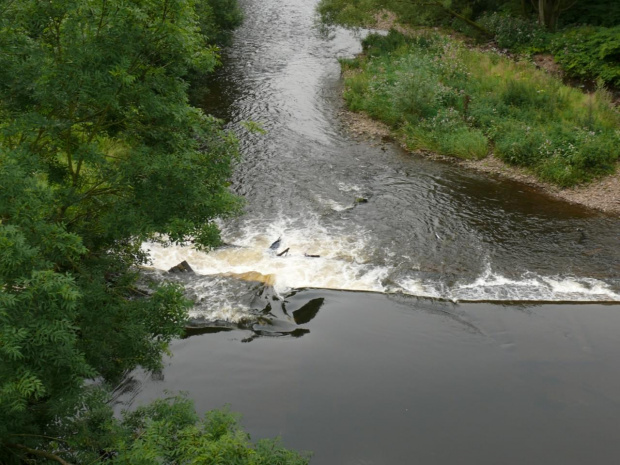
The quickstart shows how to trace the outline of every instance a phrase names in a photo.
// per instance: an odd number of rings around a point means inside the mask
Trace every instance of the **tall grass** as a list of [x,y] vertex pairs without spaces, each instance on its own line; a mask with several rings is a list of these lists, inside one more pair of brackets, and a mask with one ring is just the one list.
[[429,150],[462,158],[484,158],[491,150],[508,163],[528,167],[542,179],[563,186],[573,185],[613,171],[620,154],[620,115],[612,106],[610,96],[602,89],[590,95],[569,87],[526,62],[516,62],[498,55],[469,49],[456,40],[435,33],[423,32],[411,39],[391,30],[387,37],[369,36],[364,42],[365,53],[356,59],[343,62],[344,67],[358,70],[346,79],[345,98],[353,111],[365,111],[372,117],[385,122],[401,135],[409,148]]

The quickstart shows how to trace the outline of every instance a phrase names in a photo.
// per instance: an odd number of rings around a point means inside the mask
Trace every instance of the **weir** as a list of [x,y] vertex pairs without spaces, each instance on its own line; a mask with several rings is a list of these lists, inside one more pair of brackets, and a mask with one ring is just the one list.
[[[150,244],[154,266],[164,271],[186,259],[206,283],[191,282],[192,294],[202,301],[212,301],[211,307],[195,312],[214,312],[218,319],[235,307],[235,318],[248,309],[234,302],[234,293],[244,285],[230,281],[230,289],[219,277],[229,274],[259,273],[273,276],[274,289],[279,293],[306,287],[405,294],[456,300],[620,301],[620,220],[545,196],[527,185],[470,172],[459,167],[403,152],[397,145],[379,140],[367,140],[348,131],[343,122],[342,79],[338,58],[352,57],[361,51],[360,40],[366,31],[356,33],[339,29],[325,32],[315,25],[315,3],[296,0],[243,1],[247,19],[223,54],[224,65],[216,77],[218,84],[202,103],[207,111],[225,119],[242,140],[242,155],[231,187],[247,201],[243,216],[221,222],[224,242],[233,246],[202,254],[189,247],[160,248]],[[248,120],[260,123],[267,134],[248,133],[241,122]],[[280,252],[290,248],[286,256],[278,257],[268,247],[281,236]],[[219,281],[217,286],[206,285],[213,280]],[[217,302],[226,302],[220,310]],[[311,259],[303,255],[320,255]]]

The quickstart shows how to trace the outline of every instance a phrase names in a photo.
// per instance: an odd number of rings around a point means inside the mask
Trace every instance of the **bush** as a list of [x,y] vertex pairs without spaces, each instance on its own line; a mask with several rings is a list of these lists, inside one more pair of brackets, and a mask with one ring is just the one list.
[[96,388],[84,400],[84,405],[76,411],[74,417],[59,426],[59,436],[67,439],[56,443],[50,449],[57,458],[83,464],[112,463],[120,465],[153,464],[171,465],[176,464],[227,464],[250,465],[269,464],[292,465],[308,465],[310,454],[291,451],[283,447],[278,439],[263,439],[253,444],[248,434],[239,425],[239,415],[232,413],[226,408],[207,412],[202,419],[196,413],[193,403],[185,397],[179,396],[154,401],[131,412],[124,412],[119,419],[107,403],[106,395]]
[[496,139],[496,152],[498,156],[509,163],[524,166],[533,166],[541,178],[563,187],[589,181],[595,176],[612,173],[618,156],[616,148],[620,142],[620,137],[617,132],[596,132],[582,127],[569,127],[561,123],[555,123],[544,126],[530,127],[523,123],[510,122],[504,126]]
[[435,117],[421,120],[418,124],[407,123],[403,128],[405,143],[410,150],[415,150],[419,149],[428,150],[441,154],[466,159],[482,159],[488,154],[488,140],[480,130],[469,127],[463,119],[461,114],[453,109],[441,109]]
[[391,28],[386,37],[378,34],[371,34],[362,40],[362,47],[366,55],[371,56],[377,56],[391,52],[406,45],[408,41],[406,37],[402,34]]
[[540,150],[546,139],[546,133],[538,127],[532,128],[525,123],[519,121],[509,120],[499,125],[495,142],[495,153],[503,160],[511,164],[526,166],[532,166],[538,163],[543,154]]
[[555,36],[551,46],[557,61],[569,76],[580,78],[593,79],[601,78],[604,82],[620,86],[620,25],[612,28],[594,27],[582,27],[569,29]]
[[533,20],[497,13],[482,16],[477,22],[486,28],[495,35],[495,39],[499,47],[519,51],[543,51],[549,39],[549,33],[541,26]]
[[560,15],[560,21],[565,25],[573,24],[612,27],[620,24],[620,2],[607,0],[587,0],[589,1],[578,2]]

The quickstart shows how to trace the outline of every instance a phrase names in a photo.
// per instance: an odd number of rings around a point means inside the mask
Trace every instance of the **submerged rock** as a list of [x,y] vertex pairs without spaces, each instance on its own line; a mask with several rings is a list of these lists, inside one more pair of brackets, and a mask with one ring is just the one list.
[[275,274],[263,274],[259,272],[253,271],[241,273],[225,273],[221,275],[223,276],[232,277],[246,281],[263,283],[268,286],[272,286],[275,284],[276,276]]

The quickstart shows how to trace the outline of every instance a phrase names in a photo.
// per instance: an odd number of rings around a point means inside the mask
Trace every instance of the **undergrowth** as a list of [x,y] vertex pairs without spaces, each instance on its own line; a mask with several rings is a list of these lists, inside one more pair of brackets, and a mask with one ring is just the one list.
[[593,26],[573,26],[551,33],[531,19],[496,13],[481,16],[478,22],[493,33],[495,41],[499,47],[507,49],[515,53],[522,53],[528,55],[539,53],[551,53],[567,76],[583,80],[594,80],[601,79],[607,84],[620,87],[620,26],[609,27]]
[[612,107],[610,97],[602,87],[593,94],[585,94],[536,69],[531,63],[513,61],[500,55],[468,49],[458,41],[436,33],[422,32],[410,39],[393,30],[385,37],[370,35],[364,42],[365,53],[356,59],[343,61],[343,67],[357,70],[346,79],[345,98],[352,110],[365,112],[374,118],[385,122],[401,135],[408,148],[415,150],[426,150],[467,159],[481,159],[491,151],[508,163],[530,168],[539,178],[564,187],[588,181],[595,177],[612,172],[619,157],[620,137],[620,114]]
[[620,26],[606,28],[598,27],[583,26],[569,29],[555,35],[551,41],[550,49],[553,53],[557,62],[561,65],[564,71],[570,76],[582,79],[600,79],[615,86],[620,88]]

